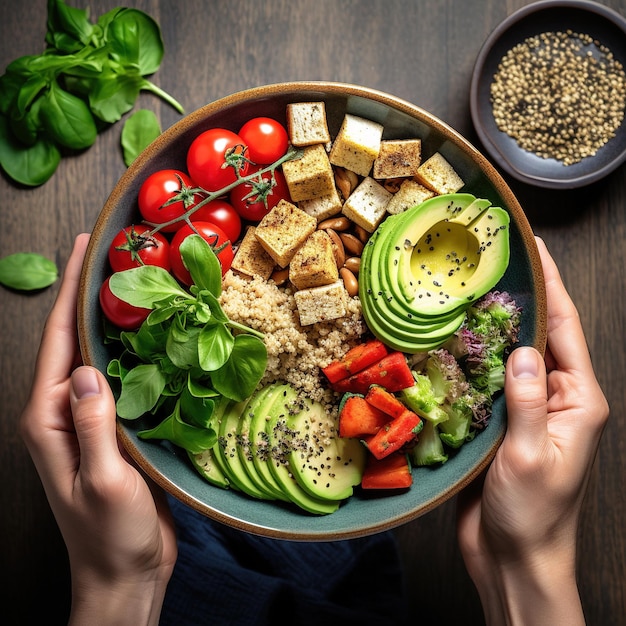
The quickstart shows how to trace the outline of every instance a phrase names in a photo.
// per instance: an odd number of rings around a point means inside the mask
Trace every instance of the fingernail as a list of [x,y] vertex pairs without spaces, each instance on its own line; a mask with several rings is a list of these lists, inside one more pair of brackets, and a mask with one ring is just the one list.
[[99,380],[95,371],[89,367],[80,367],[73,372],[72,377],[72,385],[74,393],[77,399],[81,399],[100,394]]
[[512,354],[512,373],[515,378],[535,378],[538,376],[539,368],[536,353],[531,349],[517,348]]

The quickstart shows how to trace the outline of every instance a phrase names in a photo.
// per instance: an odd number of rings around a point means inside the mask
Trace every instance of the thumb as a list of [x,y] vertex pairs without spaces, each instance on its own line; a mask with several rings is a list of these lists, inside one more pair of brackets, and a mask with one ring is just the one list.
[[70,403],[80,451],[80,459],[81,471],[94,472],[103,472],[106,467],[110,467],[111,460],[116,460],[120,455],[117,442],[115,401],[109,385],[104,377],[97,369],[87,366],[82,366],[75,369],[71,376],[71,382]]
[[545,442],[547,435],[547,381],[545,363],[538,351],[531,347],[519,347],[512,352],[507,361],[505,384],[505,395],[507,410],[507,435],[519,445],[530,446],[533,450]]

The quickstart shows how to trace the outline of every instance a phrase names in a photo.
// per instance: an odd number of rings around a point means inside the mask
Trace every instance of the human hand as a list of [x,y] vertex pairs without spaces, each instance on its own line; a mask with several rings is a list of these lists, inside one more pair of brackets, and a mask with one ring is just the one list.
[[581,507],[591,469],[608,414],[608,405],[595,376],[577,311],[562,282],[557,268],[542,241],[537,240],[546,282],[548,318],[548,343],[545,360],[531,347],[520,347],[513,351],[507,362],[505,393],[508,417],[507,433],[483,481],[477,481],[458,497],[458,538],[467,569],[478,590],[488,623],[504,624],[531,623],[576,625],[584,623],[575,577],[576,538]]
[[57,299],[44,328],[31,394],[21,418],[21,432],[37,469],[68,550],[72,575],[72,622],[77,623],[121,624],[157,623],[166,586],[171,576],[177,553],[173,523],[163,494],[147,482],[137,469],[122,456],[117,442],[115,402],[105,377],[95,369],[80,365],[76,325],[76,308],[80,271],[89,237],[81,234],[77,239],[66,269]]

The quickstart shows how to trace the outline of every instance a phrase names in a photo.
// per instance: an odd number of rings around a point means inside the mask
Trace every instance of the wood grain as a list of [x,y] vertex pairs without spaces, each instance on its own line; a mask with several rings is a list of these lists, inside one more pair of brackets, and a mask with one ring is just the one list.
[[[428,109],[477,144],[467,106],[472,65],[485,38],[502,19],[528,1],[454,0],[388,0],[380,2],[361,0],[289,0],[206,2],[199,0],[129,0],[125,5],[143,9],[161,23],[166,54],[154,81],[184,104],[189,112],[216,98],[257,85],[299,79],[350,82],[389,92]],[[626,168],[622,167],[601,183],[574,193],[542,191],[511,182],[536,232],[544,238],[557,261],[580,314],[596,369],[612,409],[585,503],[580,534],[580,589],[589,625],[626,625],[626,542],[624,533],[626,461],[625,398],[626,359],[624,347],[626,299]],[[59,284],[32,296],[2,290],[0,309],[0,380],[3,398],[0,420],[0,553],[1,557],[0,614],[6,624],[32,624],[44,606],[47,625],[66,623],[69,600],[67,556],[37,475],[17,431],[18,418],[29,393],[31,376],[43,324]],[[100,135],[94,148],[64,160],[53,179],[38,189],[20,189],[0,176],[0,255],[21,251],[38,251],[64,266],[76,233],[90,230],[106,198],[124,170],[119,143],[121,124]],[[455,539],[454,501],[398,530],[418,623],[483,624],[479,600],[464,569]],[[0,67],[20,56],[42,51],[45,32],[46,0],[33,0],[27,3],[0,2]],[[155,110],[164,129],[181,118],[172,108],[146,93],[138,105]],[[114,0],[91,3],[94,18],[117,5]],[[626,15],[626,1],[612,0],[603,3]],[[72,6],[87,6],[86,2],[71,1]]]

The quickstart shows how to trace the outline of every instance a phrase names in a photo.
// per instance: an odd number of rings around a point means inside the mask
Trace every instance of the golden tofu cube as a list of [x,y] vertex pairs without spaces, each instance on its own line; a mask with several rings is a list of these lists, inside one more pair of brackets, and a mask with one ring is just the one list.
[[337,188],[333,188],[332,194],[321,196],[307,200],[299,201],[298,206],[307,213],[317,219],[318,223],[329,217],[336,215],[341,212],[342,204]]
[[317,220],[283,198],[269,213],[265,215],[256,228],[255,235],[257,239],[266,251],[280,267],[287,267],[296,251],[317,228]]
[[301,102],[288,104],[286,108],[288,133],[292,144],[298,147],[308,146],[318,144],[325,144],[331,141],[330,133],[328,129],[324,102]]
[[414,180],[408,179],[402,182],[398,191],[393,196],[387,205],[386,209],[389,214],[399,214],[411,207],[421,203],[434,196],[435,193]]
[[333,171],[328,156],[323,145],[319,144],[314,146],[305,147],[303,157],[284,162],[282,167],[292,201],[297,202],[331,194],[335,188]]
[[294,295],[300,319],[300,325],[305,326],[340,318],[345,316],[347,311],[347,293],[342,281],[340,280],[332,284],[296,291]]
[[341,127],[332,145],[329,157],[331,164],[343,167],[356,173],[361,176],[367,176],[372,168],[374,161],[378,156],[383,132],[383,126],[375,122],[350,114],[345,114]]
[[421,139],[412,139],[410,140],[385,140],[381,142],[378,157],[374,160],[372,177],[376,179],[405,178],[410,178],[416,175],[421,162]]
[[383,219],[386,213],[386,207],[393,194],[387,190],[381,185],[370,177],[366,177],[350,195],[344,204],[341,212],[352,221],[366,230],[367,232],[372,233]]
[[250,225],[246,231],[235,254],[231,267],[232,269],[249,276],[259,276],[267,280],[271,275],[275,266],[275,261],[267,252],[260,243],[255,234],[256,228]]
[[330,284],[337,281],[339,276],[330,236],[324,230],[317,230],[309,236],[302,246],[296,252],[289,265],[289,278],[291,282],[298,290]]
[[416,180],[432,190],[439,195],[451,193],[455,193],[463,187],[464,182],[451,165],[440,153],[435,153],[419,167]]

